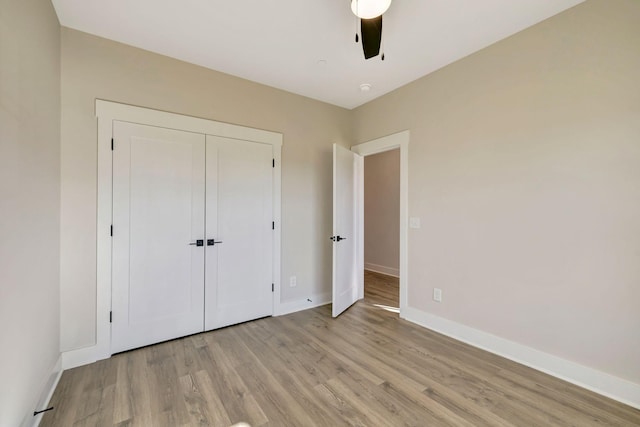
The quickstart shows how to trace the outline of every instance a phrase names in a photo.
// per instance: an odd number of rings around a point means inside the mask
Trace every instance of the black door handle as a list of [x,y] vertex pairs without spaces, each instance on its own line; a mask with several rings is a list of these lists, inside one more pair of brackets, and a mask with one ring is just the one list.
[[342,241],[340,240],[344,240],[348,239],[346,237],[342,237],[338,235],[339,236],[334,236],[330,237],[330,240],[337,242]]
[[197,242],[192,242],[188,244],[190,245],[194,245],[200,247],[200,246],[204,246],[204,240],[200,239],[198,240],[195,241]]
[[223,243],[223,241],[215,241],[215,239],[207,239],[207,246],[215,246],[213,245]]

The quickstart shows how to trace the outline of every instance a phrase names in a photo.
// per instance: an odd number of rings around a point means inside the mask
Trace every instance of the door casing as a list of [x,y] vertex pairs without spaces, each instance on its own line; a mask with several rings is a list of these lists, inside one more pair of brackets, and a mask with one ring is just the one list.
[[[396,149],[400,149],[400,228],[399,293],[400,317],[404,319],[408,305],[408,181],[408,152],[410,137],[410,130],[399,132],[350,147],[352,151],[364,157]],[[364,298],[364,168],[363,161],[357,171],[358,175],[357,182],[358,187],[357,196],[357,256],[358,286],[359,298]]]

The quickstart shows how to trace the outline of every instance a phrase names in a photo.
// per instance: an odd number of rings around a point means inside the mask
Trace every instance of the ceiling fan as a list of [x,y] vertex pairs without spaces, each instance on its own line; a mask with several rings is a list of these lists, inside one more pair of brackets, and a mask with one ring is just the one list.
[[[360,20],[360,31],[365,59],[369,59],[379,55],[382,38],[382,16],[387,10],[391,4],[391,0],[351,0],[351,7],[352,11]],[[356,31],[356,43],[360,40]],[[384,51],[380,59],[384,60]]]

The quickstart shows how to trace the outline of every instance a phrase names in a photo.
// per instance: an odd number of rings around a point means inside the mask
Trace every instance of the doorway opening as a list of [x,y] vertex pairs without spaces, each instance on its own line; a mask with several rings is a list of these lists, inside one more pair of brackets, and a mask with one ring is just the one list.
[[364,296],[365,303],[386,311],[400,314],[400,293],[399,289],[400,267],[400,148],[390,150],[369,155],[364,158],[364,189],[363,200],[364,222],[364,252],[363,256]]
[[[331,239],[334,243],[333,247],[332,284],[332,314],[335,318],[358,300],[364,299],[364,163],[364,157],[399,149],[399,218],[395,226],[399,227],[399,261],[398,266],[399,312],[400,318],[404,318],[408,305],[408,285],[407,281],[408,261],[408,150],[410,131],[405,130],[397,133],[352,146],[350,151],[334,143],[333,148],[334,159],[333,202],[333,235]],[[347,223],[349,236],[341,233],[345,233],[343,223]],[[341,242],[342,257],[338,250],[338,242]],[[348,239],[350,235],[354,236],[356,240]]]

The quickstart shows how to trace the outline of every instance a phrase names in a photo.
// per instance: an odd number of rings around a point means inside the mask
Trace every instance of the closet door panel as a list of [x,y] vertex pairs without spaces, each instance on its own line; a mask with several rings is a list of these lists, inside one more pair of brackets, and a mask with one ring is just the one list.
[[222,242],[206,247],[205,329],[209,330],[274,314],[273,313],[272,273],[273,251],[273,169],[272,164],[273,150],[271,145],[211,136],[207,136],[207,238]]
[[205,135],[122,122],[114,122],[113,187],[113,210],[114,232],[113,238],[112,329],[112,352],[122,351],[202,331],[204,326],[204,246],[196,246],[196,240],[204,238],[205,190]]

